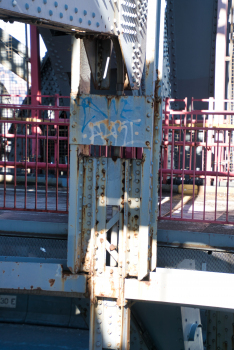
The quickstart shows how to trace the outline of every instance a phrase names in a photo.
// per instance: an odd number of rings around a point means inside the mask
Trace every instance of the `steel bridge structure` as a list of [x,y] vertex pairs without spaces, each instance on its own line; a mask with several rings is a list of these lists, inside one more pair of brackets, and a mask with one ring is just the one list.
[[[27,82],[31,76],[31,90],[20,104],[18,95],[0,94],[0,167],[1,197],[0,208],[4,218],[0,220],[0,292],[2,296],[44,295],[55,298],[74,298],[89,329],[89,350],[206,349],[233,349],[234,271],[233,227],[234,223],[233,188],[233,144],[232,47],[233,24],[227,27],[227,14],[234,11],[230,1],[207,1],[200,20],[209,13],[210,42],[207,51],[211,58],[208,75],[201,70],[199,77],[187,66],[182,67],[176,53],[185,50],[178,38],[187,35],[181,28],[184,12],[179,14],[179,5],[174,1],[154,0],[16,0],[0,0],[0,18],[11,22],[18,21],[31,24],[31,53],[29,58],[13,39],[2,34],[0,44],[2,64],[12,63],[11,69],[18,75],[14,57],[23,52],[19,66],[25,67],[30,60],[31,67],[19,76]],[[42,93],[40,84],[39,31],[47,45],[50,61],[60,92],[55,95]],[[225,80],[226,72],[228,30],[231,51],[229,81]],[[22,220],[22,215],[49,215],[54,219]],[[186,79],[189,86],[201,86],[202,97],[187,88]],[[174,196],[175,186],[182,195],[178,201]],[[17,217],[10,221],[7,215],[11,210]],[[175,224],[187,224],[185,231]],[[214,211],[210,214],[211,200],[214,204]],[[68,215],[68,221],[63,222],[62,216]],[[186,56],[192,46],[191,42],[187,47]],[[198,15],[199,9],[194,9],[194,16]],[[186,1],[180,0],[180,5],[185,6]],[[184,99],[186,90],[190,100]],[[226,226],[231,229],[224,235]]]

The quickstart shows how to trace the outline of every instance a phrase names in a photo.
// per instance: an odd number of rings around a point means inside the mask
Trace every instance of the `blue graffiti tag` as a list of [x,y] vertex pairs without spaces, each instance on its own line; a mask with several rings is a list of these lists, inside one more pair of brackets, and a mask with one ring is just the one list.
[[[78,99],[82,102],[78,104],[78,102],[74,97],[74,101],[78,107],[80,107],[83,109],[84,117],[83,123],[81,131],[83,133],[86,127],[90,122],[94,122],[94,119],[100,120],[100,117],[104,119],[109,119],[107,114],[100,109],[93,101],[92,97],[81,97]],[[135,121],[130,118],[127,116],[129,113],[133,113],[133,109],[129,108],[130,106],[128,101],[124,99],[121,101],[122,103],[120,107],[121,108],[120,113],[116,107],[116,103],[115,99],[112,99],[110,105],[106,104],[106,107],[108,111],[112,109],[113,107],[114,113],[117,116],[119,113],[120,118],[132,123],[137,126],[141,126],[141,121]],[[94,111],[94,115],[90,117],[90,111]],[[89,110],[89,113],[87,117],[87,114],[87,110]],[[134,108],[139,110],[140,108],[139,106],[138,108]],[[88,119],[87,121],[88,117],[89,115],[89,121]]]

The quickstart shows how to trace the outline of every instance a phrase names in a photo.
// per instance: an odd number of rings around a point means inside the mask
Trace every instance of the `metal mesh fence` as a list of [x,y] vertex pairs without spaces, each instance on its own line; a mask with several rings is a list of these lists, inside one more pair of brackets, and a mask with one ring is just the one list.
[[23,257],[45,258],[49,258],[66,259],[67,255],[67,240],[46,239],[36,238],[18,237],[0,236],[0,256]]
[[199,271],[205,270],[211,272],[234,273],[234,254],[228,253],[203,251],[199,250],[185,249],[176,248],[158,247],[158,262],[157,266],[165,268],[177,268],[178,264],[182,262],[184,259],[188,259],[195,260],[195,269]]

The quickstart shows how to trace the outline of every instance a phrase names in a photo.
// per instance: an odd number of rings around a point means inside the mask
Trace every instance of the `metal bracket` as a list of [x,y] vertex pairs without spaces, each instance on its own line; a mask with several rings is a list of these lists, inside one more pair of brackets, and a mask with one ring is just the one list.
[[196,331],[198,327],[202,328],[202,324],[193,323],[192,325],[191,323],[191,325],[188,336],[187,335],[188,341],[194,341]]

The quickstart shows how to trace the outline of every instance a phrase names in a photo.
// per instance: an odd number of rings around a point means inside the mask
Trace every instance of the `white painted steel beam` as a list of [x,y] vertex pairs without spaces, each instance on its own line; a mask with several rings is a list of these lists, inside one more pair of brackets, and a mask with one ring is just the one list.
[[234,300],[233,296],[234,286],[234,274],[229,274],[201,271],[171,269],[157,268],[157,272],[150,274],[150,281],[139,281],[135,279],[125,279],[125,299],[141,300],[162,303],[166,303],[183,306],[203,308],[212,308],[219,309],[234,310]]

